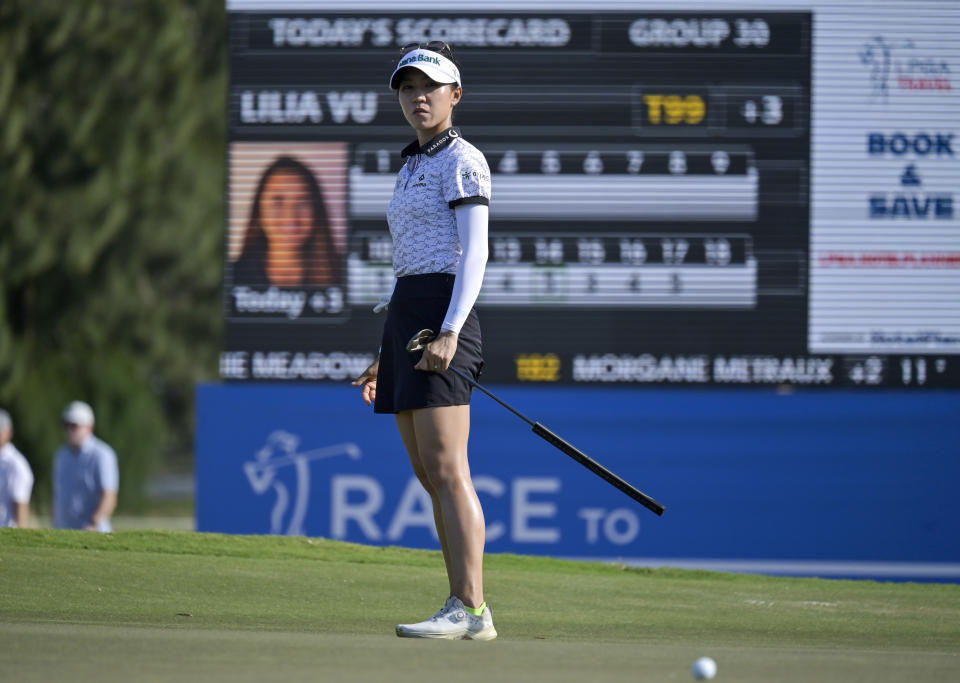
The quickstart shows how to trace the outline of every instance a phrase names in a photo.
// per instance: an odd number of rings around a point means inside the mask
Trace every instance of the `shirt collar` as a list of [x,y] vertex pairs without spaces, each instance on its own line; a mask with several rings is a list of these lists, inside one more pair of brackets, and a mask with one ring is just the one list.
[[95,447],[94,435],[91,432],[75,452],[68,444],[67,447],[71,452],[78,456],[92,451]]
[[423,145],[420,145],[416,139],[404,148],[401,152],[402,159],[419,154],[425,154],[428,156],[434,156],[455,140],[457,138],[461,137],[461,131],[456,127],[451,127],[441,132]]

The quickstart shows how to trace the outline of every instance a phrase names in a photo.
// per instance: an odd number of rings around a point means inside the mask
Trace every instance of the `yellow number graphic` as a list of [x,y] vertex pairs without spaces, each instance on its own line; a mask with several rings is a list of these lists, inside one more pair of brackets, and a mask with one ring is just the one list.
[[703,98],[698,95],[671,95],[649,94],[642,97],[647,107],[648,121],[655,126],[664,123],[668,125],[677,125],[681,124],[696,125],[702,122],[706,113],[706,105]]

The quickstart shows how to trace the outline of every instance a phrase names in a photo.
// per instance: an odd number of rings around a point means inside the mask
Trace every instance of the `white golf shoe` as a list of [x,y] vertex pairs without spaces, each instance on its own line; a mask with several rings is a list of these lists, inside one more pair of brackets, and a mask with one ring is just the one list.
[[463,639],[488,641],[498,637],[493,624],[491,607],[487,606],[480,616],[475,616],[466,610],[461,600],[450,596],[442,609],[427,620],[412,624],[401,624],[396,627],[396,633],[399,637],[443,639],[458,640]]

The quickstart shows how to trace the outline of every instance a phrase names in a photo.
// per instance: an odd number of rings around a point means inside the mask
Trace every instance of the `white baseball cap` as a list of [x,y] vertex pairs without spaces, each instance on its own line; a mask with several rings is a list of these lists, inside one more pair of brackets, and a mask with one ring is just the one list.
[[4,432],[12,428],[12,422],[11,418],[9,414],[6,410],[0,409],[0,433]]
[[434,81],[440,84],[455,83],[462,86],[459,70],[452,60],[437,52],[426,49],[418,48],[402,55],[389,81],[390,88],[395,90],[399,88],[399,84],[397,76],[401,69],[408,67],[419,69]]
[[64,423],[77,425],[90,426],[94,424],[94,414],[91,406],[84,402],[80,401],[74,401],[69,404],[63,412],[62,417]]

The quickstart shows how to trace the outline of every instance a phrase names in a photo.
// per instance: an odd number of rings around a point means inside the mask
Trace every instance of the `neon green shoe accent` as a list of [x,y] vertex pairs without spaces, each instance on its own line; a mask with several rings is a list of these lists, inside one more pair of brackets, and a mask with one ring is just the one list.
[[481,616],[483,612],[486,607],[486,602],[483,602],[479,607],[475,608],[468,606],[464,604],[464,609],[471,614],[475,616]]

